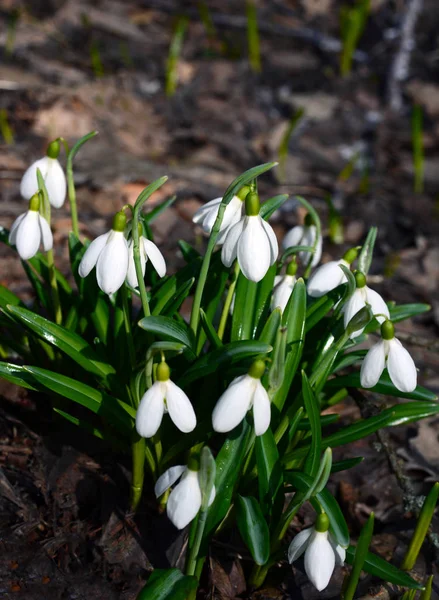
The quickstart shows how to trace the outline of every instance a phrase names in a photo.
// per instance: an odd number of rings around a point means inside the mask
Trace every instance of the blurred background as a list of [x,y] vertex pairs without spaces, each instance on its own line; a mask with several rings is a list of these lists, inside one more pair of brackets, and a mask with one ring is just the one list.
[[[7,228],[26,206],[19,196],[19,182],[28,164],[44,155],[48,142],[61,135],[71,144],[95,128],[100,133],[81,149],[74,163],[82,233],[90,238],[108,229],[112,214],[126,202],[133,202],[145,185],[164,174],[170,181],[152,198],[151,205],[174,193],[178,201],[155,222],[154,235],[172,270],[184,262],[176,245],[181,238],[202,248],[204,241],[190,219],[202,203],[221,195],[238,173],[263,162],[278,160],[280,165],[260,180],[261,199],[285,192],[292,197],[271,221],[280,240],[289,228],[304,219],[293,195],[303,195],[321,212],[325,237],[323,260],[341,256],[346,248],[362,243],[370,225],[380,228],[369,282],[390,301],[431,303],[432,311],[399,325],[398,336],[411,350],[420,369],[420,382],[438,392],[439,270],[439,2],[435,0],[209,0],[205,1],[147,0],[0,0],[0,223]],[[439,422],[430,420],[392,434],[405,453],[420,493],[439,477]],[[340,488],[343,505],[354,521],[365,507],[372,507],[382,523],[391,522],[400,498],[395,481],[389,493],[378,486],[389,477],[384,457],[367,467],[377,475],[373,488],[367,474]],[[105,581],[83,578],[84,589],[91,598],[131,598],[121,556],[106,544],[103,532],[101,549],[110,575]],[[16,252],[0,247],[0,282],[24,298],[29,293]],[[53,215],[56,261],[67,274],[66,240],[70,227],[68,204]],[[61,466],[53,458],[52,481],[70,465],[70,450],[58,450]],[[29,401],[7,385],[0,392],[16,403]],[[13,578],[9,571],[0,575],[10,592]],[[23,591],[23,598],[49,598],[46,592],[41,595]],[[69,569],[74,562],[70,550],[66,553]],[[86,459],[73,454],[72,465]],[[0,461],[12,461],[0,451]],[[55,549],[58,561],[62,544]],[[48,466],[46,453],[40,463]]]

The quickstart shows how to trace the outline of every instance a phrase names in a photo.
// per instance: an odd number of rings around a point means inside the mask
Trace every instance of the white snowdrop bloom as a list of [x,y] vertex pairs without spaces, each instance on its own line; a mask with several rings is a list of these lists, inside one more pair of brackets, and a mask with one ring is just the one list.
[[232,430],[239,425],[246,415],[249,410],[253,407],[253,416],[256,436],[264,434],[270,425],[271,413],[270,400],[267,393],[260,380],[265,370],[265,363],[261,360],[256,360],[250,368],[248,374],[238,377],[233,380],[217,402],[212,414],[212,421],[213,429],[217,432],[224,433]]
[[323,513],[317,517],[315,525],[304,530],[294,537],[288,549],[288,557],[290,565],[305,552],[304,563],[305,571],[309,579],[319,592],[326,588],[329,582],[336,564],[343,566],[346,553],[344,548],[337,544],[329,532],[329,521],[327,515]]
[[341,260],[331,261],[320,266],[310,277],[307,284],[307,292],[312,297],[320,297],[344,283],[348,283],[346,276],[341,268],[341,264],[349,269],[351,264],[357,258],[357,249],[352,249],[347,251]]
[[47,221],[43,216],[39,214],[39,207],[40,201],[37,193],[30,199],[29,210],[25,213],[20,215],[14,222],[11,227],[9,235],[9,244],[15,245],[18,253],[21,259],[27,260],[33,257],[38,251],[40,244],[42,244],[45,251],[52,249],[53,245],[53,236],[49,225]]
[[387,368],[391,381],[399,391],[409,393],[413,391],[417,385],[417,372],[415,364],[408,351],[404,348],[399,340],[394,335],[394,328],[393,323],[389,320],[385,320],[381,326],[381,333],[382,339],[371,347],[366,355],[362,364],[360,375],[361,385],[364,388],[373,388],[378,382],[384,369]]
[[[357,272],[355,275],[357,287],[353,294],[344,305],[342,310],[344,314],[344,327],[346,328],[353,317],[363,308],[368,304],[375,318],[381,323],[390,317],[389,310],[383,298],[376,292],[367,286],[364,274]],[[365,327],[361,327],[351,334],[351,338],[359,336],[363,331]]]
[[[282,243],[283,250],[293,246],[308,246],[313,247],[317,236],[317,230],[315,225],[306,217],[304,226],[299,225],[292,228],[285,236]],[[314,267],[319,263],[322,253],[322,236],[320,235],[317,240],[317,243],[311,266]],[[311,256],[311,252],[301,251],[298,254],[300,259],[304,265],[307,265]]]
[[294,259],[288,264],[285,276],[277,276],[275,277],[273,293],[271,304],[271,309],[273,310],[278,307],[280,308],[283,313],[294,288],[296,281],[297,264]]
[[[202,492],[199,479],[199,471],[191,468],[192,464],[186,466],[182,465],[171,467],[158,478],[154,490],[157,498],[159,497],[175,483],[180,479],[180,481],[172,491],[167,502],[167,514],[172,523],[179,529],[183,529],[193,520],[200,510],[202,501]],[[215,487],[213,487],[209,500],[209,507],[215,498]]]
[[[248,186],[244,186],[231,200],[225,209],[218,237],[216,243],[222,245],[229,229],[241,219],[244,211],[244,204],[245,196],[249,193],[250,189]],[[208,202],[199,209],[192,218],[193,222],[200,225],[206,234],[210,234],[216,220],[222,199],[222,196]]]
[[153,385],[148,389],[141,399],[136,415],[136,429],[140,436],[147,438],[154,436],[157,432],[161,424],[164,414],[168,412],[173,422],[179,430],[184,433],[188,433],[194,430],[196,426],[196,416],[191,403],[184,391],[171,381],[169,367],[165,362],[161,362],[157,367],[157,379]]
[[64,172],[57,158],[59,151],[59,142],[55,141],[49,145],[46,156],[36,161],[26,170],[21,181],[20,188],[20,194],[24,199],[29,200],[39,189],[37,178],[37,169],[39,169],[44,180],[47,190],[50,204],[55,208],[59,208],[65,203],[67,185]]
[[272,227],[259,216],[259,200],[256,193],[249,193],[245,199],[246,215],[228,230],[222,250],[221,257],[223,263],[226,267],[230,267],[236,258],[245,277],[252,281],[257,282],[263,279],[269,268],[275,261],[278,255],[278,243]]
[[[163,256],[156,244],[141,235],[139,238],[139,246],[141,267],[143,276],[145,275],[146,264],[149,259],[159,276],[162,277],[166,274],[166,264]],[[134,243],[132,239],[128,246],[129,258],[127,275],[126,279],[129,285],[134,288],[138,288],[138,282],[134,259]]]
[[81,277],[86,277],[96,265],[96,272],[97,282],[101,290],[107,294],[111,294],[117,291],[123,284],[127,276],[129,260],[129,254],[127,241],[124,236],[124,232],[126,221],[126,217],[123,212],[119,212],[114,217],[112,230],[96,238],[88,247],[81,260],[78,271]]

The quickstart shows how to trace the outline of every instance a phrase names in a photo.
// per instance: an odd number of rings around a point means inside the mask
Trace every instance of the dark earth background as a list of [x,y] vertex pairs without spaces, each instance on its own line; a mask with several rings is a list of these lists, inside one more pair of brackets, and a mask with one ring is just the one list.
[[[323,260],[339,257],[347,247],[361,244],[371,224],[380,227],[370,281],[389,301],[431,303],[432,311],[397,326],[398,335],[416,357],[421,383],[438,393],[439,263],[439,2],[435,0],[372,0],[370,15],[349,77],[339,76],[340,3],[333,0],[259,1],[258,6],[262,61],[262,73],[253,73],[247,59],[245,2],[207,1],[217,34],[209,40],[195,1],[156,0],[152,2],[35,0],[28,3],[0,0],[0,107],[4,124],[0,141],[1,223],[7,228],[26,207],[19,195],[19,183],[26,166],[44,154],[48,141],[62,134],[70,143],[95,128],[100,134],[80,150],[75,165],[82,234],[93,237],[108,229],[112,214],[126,202],[133,202],[146,183],[165,174],[171,177],[152,202],[177,193],[177,203],[155,222],[154,232],[172,270],[184,262],[175,244],[181,238],[199,245],[203,243],[190,218],[203,202],[221,195],[235,176],[254,165],[277,159],[279,146],[292,115],[302,107],[305,114],[291,136],[283,177],[279,169],[260,179],[262,199],[278,193],[302,194],[318,208],[328,235],[328,196],[343,216],[344,244],[336,245],[325,239]],[[183,538],[157,510],[153,497],[147,492],[138,516],[127,515],[129,461],[52,416],[46,399],[0,381],[0,599],[134,599],[153,568],[180,562]],[[338,450],[337,458],[364,455],[367,459],[353,470],[335,475],[331,483],[348,521],[354,541],[371,510],[376,514],[374,550],[398,565],[414,525],[413,507],[439,477],[439,418],[432,418]],[[301,562],[294,571],[285,562],[274,568],[263,590],[250,594],[243,577],[252,563],[236,531],[214,542],[199,598],[314,598],[318,595],[306,579]],[[176,17],[184,13],[190,18],[178,69],[179,83],[174,96],[165,96],[165,65]],[[414,103],[423,107],[425,162],[424,193],[413,193],[411,114]],[[0,282],[25,299],[31,294],[16,253],[2,246]],[[56,260],[67,274],[66,240],[70,225],[67,204],[53,219]],[[415,570],[421,578],[436,573],[434,598],[438,598],[438,548],[428,542]],[[304,216],[292,200],[272,221],[279,238]],[[363,598],[390,598],[395,591],[366,577],[359,588]],[[345,424],[360,415],[358,405],[350,400],[337,407]],[[322,598],[338,598],[344,570],[338,569]],[[304,511],[293,525],[295,530],[311,523],[312,511]],[[355,155],[358,159],[348,178],[340,175]],[[398,80],[400,56],[407,58],[407,72]],[[415,26],[413,38],[404,29],[412,15]],[[13,139],[4,131],[7,120]],[[10,44],[15,21],[15,41]]]

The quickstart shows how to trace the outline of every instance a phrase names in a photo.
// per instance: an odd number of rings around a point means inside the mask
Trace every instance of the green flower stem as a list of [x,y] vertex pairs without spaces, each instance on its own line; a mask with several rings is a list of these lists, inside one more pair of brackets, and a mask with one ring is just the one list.
[[128,300],[128,292],[125,282],[121,289],[123,312],[124,326],[126,337],[128,349],[129,356],[131,364],[134,365],[136,361],[136,356],[135,351],[132,331],[131,324],[131,317],[129,305]]
[[[47,259],[49,274],[49,278],[54,316],[56,324],[62,324],[62,311],[56,275],[56,271],[54,259],[53,248],[47,252]],[[40,205],[40,211],[50,226],[51,222],[51,209],[47,190],[44,179],[39,169],[37,169],[37,176],[38,186],[41,192],[42,200],[42,210]]]
[[321,224],[320,219],[317,213],[310,203],[303,198],[299,196],[295,197],[308,211],[311,217],[316,228],[316,235],[313,246],[313,250],[305,270],[304,279],[308,279],[311,272],[313,258],[316,251],[317,245],[321,235]]
[[132,510],[136,511],[142,495],[144,480],[144,470],[145,458],[148,458],[148,463],[154,475],[155,473],[155,462],[152,456],[149,448],[147,448],[145,439],[137,434],[137,431],[134,430],[132,444],[132,475],[131,492],[130,505]]
[[222,312],[218,329],[218,336],[222,341],[224,334],[226,325],[228,317],[230,313],[230,308],[232,303],[235,290],[240,270],[239,264],[236,260],[233,270],[230,284]]
[[68,154],[67,159],[66,168],[67,184],[69,201],[70,205],[72,225],[72,231],[79,240],[79,228],[77,207],[76,198],[76,194],[73,175],[73,159],[82,145],[97,134],[97,131],[93,131],[80,139],[72,148]]
[[147,297],[147,293],[141,264],[140,249],[140,240],[138,224],[139,222],[139,208],[137,205],[133,211],[132,237],[133,239],[133,255],[138,283],[143,312],[145,317],[151,314]]

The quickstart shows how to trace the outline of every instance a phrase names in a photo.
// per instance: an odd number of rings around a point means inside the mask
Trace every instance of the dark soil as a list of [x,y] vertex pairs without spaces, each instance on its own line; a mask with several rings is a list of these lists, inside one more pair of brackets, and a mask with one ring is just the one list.
[[[256,75],[248,65],[244,3],[208,0],[217,35],[209,40],[194,1],[156,0],[149,2],[55,0],[29,3],[0,0],[0,22],[2,138],[0,145],[1,221],[7,228],[24,209],[18,185],[25,167],[44,153],[48,141],[60,135],[72,142],[95,128],[100,135],[82,148],[75,165],[82,232],[91,237],[102,232],[123,202],[132,202],[147,182],[166,174],[171,178],[154,200],[176,193],[178,202],[157,220],[154,232],[172,269],[183,261],[175,245],[179,238],[200,244],[190,218],[201,203],[220,195],[236,175],[254,165],[277,159],[279,146],[292,115],[302,107],[306,114],[291,136],[284,168],[262,178],[259,186],[263,198],[279,193],[300,194],[313,202],[323,216],[325,234],[324,259],[341,255],[345,248],[361,243],[371,224],[379,227],[372,281],[388,300],[431,303],[432,311],[400,326],[399,331],[416,359],[422,384],[438,393],[439,267],[439,65],[438,56],[439,4],[434,0],[424,0],[417,22],[406,75],[401,82],[392,77],[406,12],[415,2],[375,1],[349,77],[339,77],[339,3],[334,0],[259,1],[262,72]],[[185,540],[157,510],[154,499],[147,493],[135,518],[127,512],[130,466],[124,456],[115,456],[103,445],[54,418],[45,399],[0,381],[0,598],[27,599],[134,599],[153,568],[181,564]],[[375,551],[398,565],[415,522],[408,501],[426,493],[439,477],[439,419],[432,419],[390,431],[387,450],[374,438],[343,449],[338,456],[366,456],[361,466],[333,478],[334,491],[345,511],[354,539],[372,509],[376,516]],[[237,533],[216,540],[199,598],[317,598],[300,565],[294,572],[285,562],[274,568],[265,589],[250,595],[244,579],[251,561]],[[175,95],[167,99],[164,91],[166,58],[176,17],[184,11],[190,18],[179,66],[179,83]],[[414,193],[410,110],[415,103],[423,107],[425,160],[424,193]],[[0,282],[25,299],[31,294],[15,253],[2,246]],[[70,226],[68,208],[62,208],[55,218],[56,259],[67,275],[66,239]],[[272,221],[279,236],[304,216],[292,199]],[[328,195],[343,218],[344,241],[341,246],[329,241]],[[428,544],[417,568],[420,578],[435,572],[435,592],[438,599],[437,550]],[[360,589],[366,595],[372,585],[378,598],[389,598],[388,590],[366,577]],[[344,572],[338,570],[323,598],[337,598]],[[351,400],[339,407],[344,423],[358,415],[358,407]],[[404,481],[398,480],[389,465],[389,453],[398,458]],[[355,155],[359,156],[349,177],[340,175]],[[303,513],[296,525],[308,524],[312,514]],[[5,118],[12,131],[13,140],[5,132]],[[15,22],[15,42],[10,42]]]

